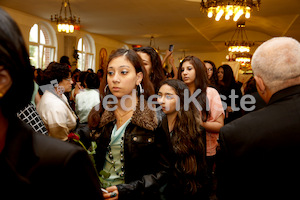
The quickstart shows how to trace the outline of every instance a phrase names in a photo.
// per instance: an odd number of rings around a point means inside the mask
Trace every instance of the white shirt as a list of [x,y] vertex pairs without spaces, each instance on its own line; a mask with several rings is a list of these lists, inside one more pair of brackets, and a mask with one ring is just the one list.
[[56,95],[46,90],[39,103],[37,110],[43,121],[45,125],[48,130],[50,136],[66,141],[71,130],[72,130],[77,127],[76,126],[77,122],[76,123],[77,118],[71,107],[69,105],[67,99],[64,94],[62,94],[62,98],[60,98]]
[[99,104],[100,102],[99,92],[97,90],[93,89],[84,89],[86,90],[82,91],[76,95],[75,102],[75,110],[79,118],[81,124],[82,123],[86,123],[88,120],[88,116],[93,107]]

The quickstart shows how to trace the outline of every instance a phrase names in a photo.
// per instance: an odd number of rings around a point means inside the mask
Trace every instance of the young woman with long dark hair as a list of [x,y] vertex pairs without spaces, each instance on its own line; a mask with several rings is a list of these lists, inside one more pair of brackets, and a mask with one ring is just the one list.
[[218,79],[217,74],[217,70],[215,65],[214,62],[213,62],[209,60],[205,60],[203,61],[207,70],[208,82],[209,86],[212,87],[216,88],[217,83]]
[[186,83],[192,95],[197,92],[198,93],[196,97],[201,107],[200,114],[203,122],[202,125],[206,132],[206,154],[208,170],[208,174],[211,180],[213,172],[215,161],[216,150],[218,143],[219,132],[221,128],[224,124],[224,112],[221,101],[220,96],[217,90],[211,87],[208,87],[208,82],[206,68],[203,62],[198,58],[194,56],[186,56],[179,66],[178,78]]
[[150,95],[154,94],[154,90],[140,58],[134,50],[119,49],[110,55],[102,84],[100,88],[101,105],[99,111],[90,113],[90,127],[95,129],[94,135],[97,145],[95,159],[98,172],[104,172],[111,175],[108,177],[103,177],[103,183],[109,193],[104,195],[105,198],[122,199],[159,199],[159,187],[164,184],[165,175],[169,166],[168,161],[169,148],[168,131],[166,117],[163,117],[154,110],[155,106],[147,104],[147,100]]
[[[240,89],[241,87],[236,83],[232,69],[229,65],[225,64],[226,65],[221,65],[218,69],[218,79],[217,86],[219,89],[220,94],[224,96],[224,102],[226,103],[225,114],[225,124],[226,124],[242,116],[242,113],[240,107],[240,100],[242,96],[241,90]],[[235,101],[233,105],[232,99],[229,96],[234,93],[238,97],[234,99],[236,100]],[[234,108],[238,108],[240,110],[235,110]]]
[[162,82],[158,94],[159,96],[157,100],[162,107],[163,112],[167,115],[169,129],[174,155],[172,156],[173,160],[171,167],[172,172],[164,193],[167,199],[208,199],[206,184],[207,178],[205,159],[205,148],[201,134],[206,134],[200,131],[200,123],[201,121],[199,112],[193,103],[190,103],[186,111],[184,94],[189,94],[189,90],[185,83],[179,80],[173,79],[169,79]]

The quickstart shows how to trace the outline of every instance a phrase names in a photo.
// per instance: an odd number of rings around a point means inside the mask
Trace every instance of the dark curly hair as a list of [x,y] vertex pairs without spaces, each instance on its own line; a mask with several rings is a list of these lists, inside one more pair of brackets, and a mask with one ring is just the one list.
[[65,79],[69,78],[71,71],[68,66],[67,64],[63,63],[51,62],[48,66],[44,73],[44,83],[50,83],[50,81],[55,80],[59,81],[57,82],[59,83],[64,79]]

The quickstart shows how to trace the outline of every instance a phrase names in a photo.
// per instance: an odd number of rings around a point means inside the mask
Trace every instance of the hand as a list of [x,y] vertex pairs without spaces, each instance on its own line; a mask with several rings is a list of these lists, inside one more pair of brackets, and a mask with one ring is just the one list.
[[82,87],[80,82],[76,82],[76,83],[74,91],[74,98],[70,99],[73,100],[75,100],[76,95],[79,93],[81,92],[79,91],[81,91],[85,88]]
[[79,88],[77,89],[82,90],[85,89],[81,86],[81,82],[76,82],[76,84],[75,88]]
[[228,106],[226,110],[226,118],[230,117],[229,116],[229,113],[233,112],[233,111],[231,107],[232,106]]
[[228,105],[227,110],[229,112],[233,112],[233,111],[230,105],[229,107]]
[[168,58],[173,52],[168,50],[166,50],[166,57]]
[[113,200],[117,200],[119,195],[119,194],[118,190],[116,186],[112,186],[105,189],[110,193],[103,193],[103,195],[104,199]]

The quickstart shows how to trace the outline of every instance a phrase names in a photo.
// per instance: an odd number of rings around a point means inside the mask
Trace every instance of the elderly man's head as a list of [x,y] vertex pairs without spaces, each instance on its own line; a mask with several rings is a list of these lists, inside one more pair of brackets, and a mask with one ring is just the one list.
[[[257,78],[261,78],[266,89],[270,91],[272,94],[280,90],[288,87],[294,85],[300,84],[300,43],[293,38],[283,37],[277,37],[267,41],[260,46],[258,48],[255,52],[252,59],[252,68],[257,80]],[[264,89],[263,87],[258,89]],[[259,88],[259,82],[258,85]]]

